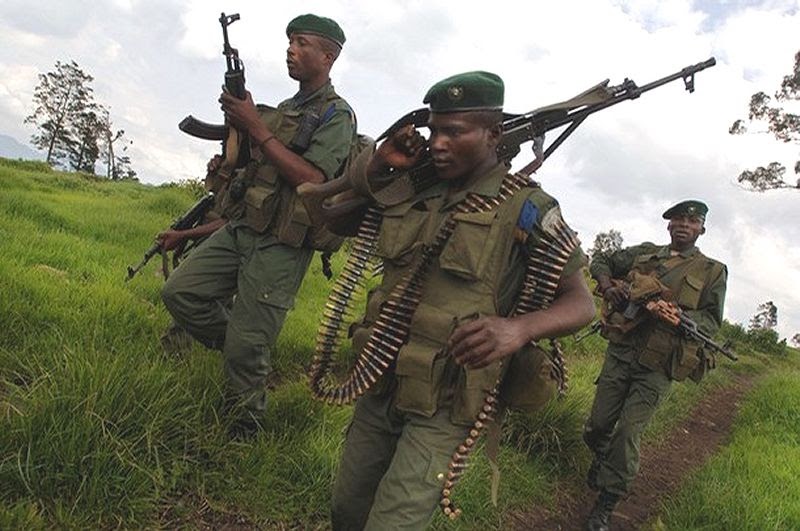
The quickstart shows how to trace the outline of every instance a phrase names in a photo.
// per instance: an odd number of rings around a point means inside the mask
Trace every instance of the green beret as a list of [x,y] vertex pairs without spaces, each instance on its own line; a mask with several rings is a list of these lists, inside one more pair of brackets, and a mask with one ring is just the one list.
[[340,26],[332,19],[311,14],[299,15],[288,23],[286,30],[287,37],[294,33],[301,33],[318,35],[328,39],[334,42],[341,48],[346,40],[344,33]]
[[502,110],[504,97],[504,85],[502,79],[495,74],[483,71],[473,71],[451,76],[433,85],[424,97],[423,102],[429,104],[431,111],[440,113],[487,110]]
[[686,200],[678,203],[666,210],[662,215],[664,219],[670,219],[675,216],[680,215],[695,215],[705,218],[708,211],[708,206],[704,203],[698,200]]

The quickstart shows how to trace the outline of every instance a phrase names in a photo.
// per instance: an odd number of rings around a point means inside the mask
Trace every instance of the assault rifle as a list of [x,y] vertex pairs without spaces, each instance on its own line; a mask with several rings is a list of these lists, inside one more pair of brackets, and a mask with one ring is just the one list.
[[652,315],[658,319],[676,328],[686,337],[702,343],[704,348],[721,353],[733,361],[737,361],[738,357],[731,351],[731,345],[729,341],[722,345],[717,344],[712,338],[699,329],[697,323],[690,318],[687,314],[674,304],[662,299],[648,301],[645,305],[646,310]]
[[[503,137],[497,149],[499,160],[509,163],[520,151],[522,143],[533,141],[534,160],[519,171],[524,174],[530,174],[538,168],[588,116],[626,100],[636,99],[644,93],[681,78],[686,90],[691,93],[695,90],[694,77],[696,73],[715,65],[717,61],[713,57],[705,61],[688,66],[674,73],[642,86],[627,78],[619,85],[609,86],[607,80],[568,100],[545,106],[523,114],[504,113],[502,121]],[[365,205],[372,201],[388,206],[399,203],[436,182],[435,170],[429,153],[425,153],[413,167],[401,175],[366,183],[348,183],[343,177],[318,185],[302,185],[298,190],[313,221],[335,227],[341,219],[356,218],[365,212]],[[399,119],[378,137],[377,141],[390,137],[398,130],[408,125],[418,128],[427,127],[430,114],[429,108],[420,108],[410,112]],[[545,149],[545,132],[564,127],[558,137]]]
[[[205,196],[200,199],[170,225],[170,229],[175,230],[187,230],[201,223],[205,215],[214,205],[215,196],[213,192],[208,192]],[[145,252],[143,259],[136,267],[128,266],[126,282],[133,278],[149,261],[156,254],[162,253],[163,249],[161,243],[157,241]],[[183,249],[180,251],[176,249],[175,253],[179,254]]]
[[[179,129],[185,133],[200,139],[222,141],[223,170],[231,171],[235,168],[244,165],[249,158],[247,143],[243,141],[244,135],[226,124],[213,124],[202,121],[189,114],[179,124]],[[239,14],[226,15],[223,11],[220,16],[219,21],[222,27],[223,37],[223,54],[226,59],[227,68],[224,78],[224,90],[240,99],[246,99],[244,66],[237,49],[231,46],[228,37],[228,26],[241,18]]]

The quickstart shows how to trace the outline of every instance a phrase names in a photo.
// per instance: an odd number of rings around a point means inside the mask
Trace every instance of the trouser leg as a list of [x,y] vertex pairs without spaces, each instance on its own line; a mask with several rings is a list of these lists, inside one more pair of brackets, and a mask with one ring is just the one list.
[[209,348],[221,349],[224,341],[229,314],[226,304],[236,290],[237,272],[240,260],[234,231],[228,227],[224,227],[213,234],[189,255],[170,275],[162,289],[162,298],[166,307],[177,324],[184,328],[190,335]]
[[246,228],[240,228],[241,233],[237,237],[242,252],[237,285],[238,290],[230,312],[223,350],[225,370],[228,379],[229,395],[251,412],[258,414],[264,410],[266,402],[266,380],[270,370],[271,353],[288,311],[293,306],[295,297],[313,255],[313,250],[292,248],[278,243],[272,236],[257,234]]
[[600,470],[598,476],[598,485],[609,493],[620,495],[626,494],[639,469],[640,445],[641,435],[661,401],[670,388],[671,382],[664,374],[658,371],[652,371],[634,362],[631,377],[631,386],[610,441],[604,459],[604,465]]
[[390,464],[396,448],[397,441],[402,431],[402,420],[392,409],[392,401],[390,396],[378,396],[367,394],[358,399],[348,431],[333,490],[331,515],[333,531],[360,531],[365,527],[378,485]]
[[585,424],[583,437],[587,445],[599,459],[605,454],[613,431],[622,410],[629,387],[629,363],[623,362],[608,351],[603,367],[596,383],[596,391],[590,415]]
[[432,418],[411,414],[405,415],[405,424],[390,465],[379,484],[365,528],[369,531],[388,530],[420,530],[426,527],[438,505],[452,455],[463,441],[469,431],[468,427],[453,424],[450,420],[450,408],[441,408]]

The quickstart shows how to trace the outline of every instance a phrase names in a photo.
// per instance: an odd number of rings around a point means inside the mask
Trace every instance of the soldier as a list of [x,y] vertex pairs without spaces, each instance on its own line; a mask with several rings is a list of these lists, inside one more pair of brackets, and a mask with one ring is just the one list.
[[699,380],[712,363],[696,342],[679,336],[676,329],[653,319],[642,319],[625,311],[629,297],[629,287],[615,279],[625,279],[632,272],[657,279],[679,306],[708,336],[713,336],[721,325],[726,287],[727,270],[725,265],[702,254],[694,243],[705,230],[706,204],[696,200],[686,200],[664,211],[663,218],[668,219],[669,245],[659,246],[648,242],[593,259],[589,272],[597,282],[597,289],[610,311],[604,318],[604,334],[609,341],[604,365],[600,374],[591,413],[585,427],[584,440],[595,455],[586,481],[599,495],[587,522],[587,528],[594,531],[608,529],[610,516],[620,497],[626,494],[638,470],[640,437],[655,410],[674,380],[692,379]]
[[[303,182],[321,183],[333,177],[345,161],[356,136],[355,117],[349,105],[334,91],[329,74],[346,38],[336,21],[307,13],[290,21],[285,32],[290,40],[286,59],[289,76],[299,83],[299,92],[276,107],[255,106],[249,92],[244,101],[224,92],[219,100],[229,122],[249,138],[251,159],[244,169],[237,170],[229,187],[230,221],[212,235],[175,270],[164,286],[162,296],[166,306],[176,321],[205,346],[222,351],[227,379],[227,405],[235,405],[240,413],[232,427],[233,435],[249,436],[257,431],[266,401],[265,381],[270,370],[271,351],[318,243],[319,231],[313,227],[294,189]],[[235,292],[236,296],[229,311],[224,304]]]
[[[194,249],[214,232],[226,224],[229,219],[224,207],[229,182],[217,171],[222,162],[222,157],[218,155],[209,161],[204,186],[205,190],[215,194],[213,207],[206,213],[200,224],[189,229],[181,230],[168,229],[158,234],[157,238],[164,251],[173,251],[181,255],[175,259],[177,265],[177,258],[184,259],[188,256],[186,249],[187,242],[191,241]],[[166,353],[179,354],[191,348],[192,340],[191,335],[173,320],[159,339]],[[230,302],[226,305],[230,308]]]
[[[519,292],[528,250],[552,227],[562,222],[558,203],[530,180],[487,212],[456,213],[469,197],[498,198],[509,176],[507,164],[499,163],[496,150],[502,135],[503,81],[489,72],[470,72],[448,78],[432,86],[423,100],[431,106],[429,148],[438,183],[384,212],[377,252],[385,264],[382,285],[370,294],[365,318],[354,330],[354,349],[363,331],[376,324],[376,310],[412,267],[422,250],[431,246],[448,218],[456,219],[456,227],[425,275],[421,296],[410,322],[410,339],[398,352],[395,364],[370,391],[357,400],[335,483],[332,504],[332,522],[334,530],[424,529],[435,509],[445,483],[450,457],[469,433],[488,391],[499,378],[507,360],[531,341],[564,335],[590,322],[595,310],[581,271],[585,259],[578,246],[566,260],[555,290],[555,299],[549,309],[508,317]],[[367,176],[376,177],[411,167],[426,149],[425,140],[409,125],[382,143],[366,165]],[[526,381],[527,387],[536,387],[543,382]]]

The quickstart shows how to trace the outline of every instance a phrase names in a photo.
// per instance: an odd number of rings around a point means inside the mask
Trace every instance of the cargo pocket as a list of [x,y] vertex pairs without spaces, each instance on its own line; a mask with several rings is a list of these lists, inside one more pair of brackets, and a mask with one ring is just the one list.
[[642,350],[638,360],[640,364],[652,370],[659,371],[669,374],[668,365],[675,343],[677,339],[670,328],[657,322],[648,335],[646,344]]
[[467,280],[476,280],[482,277],[492,251],[492,245],[496,238],[497,229],[493,230],[496,211],[476,213],[456,213],[453,218],[457,223],[452,235],[443,249],[439,258],[440,268],[458,277]]
[[556,395],[558,388],[557,381],[553,378],[552,363],[547,353],[538,346],[528,345],[512,356],[501,388],[500,399],[511,408],[529,413],[537,412]]
[[413,209],[411,203],[405,203],[386,210],[383,214],[383,218],[379,239],[377,243],[376,254],[396,265],[408,265],[413,257],[412,251],[423,243],[420,240],[423,227],[427,218],[427,212]]
[[404,346],[400,351],[395,371],[398,386],[396,398],[396,405],[397,409],[430,417],[435,413],[438,407],[438,397],[442,382],[442,376],[448,359],[441,354],[441,346],[422,340],[415,340]]
[[703,280],[691,275],[687,275],[684,280],[680,289],[678,300],[679,306],[684,309],[696,309],[698,306],[703,286]]
[[244,196],[245,210],[245,220],[247,225],[258,233],[263,233],[271,222],[275,212],[275,189],[261,186],[251,186],[246,191]]
[[260,303],[285,311],[290,310],[294,304],[294,296],[273,286],[269,286],[262,289],[259,299]]
[[678,381],[682,381],[696,370],[700,362],[699,353],[699,345],[693,341],[682,339],[680,348],[677,350],[675,359],[672,364],[672,370],[671,379]]
[[454,424],[468,425],[474,422],[483,405],[488,392],[497,384],[501,369],[500,361],[496,361],[488,366],[480,369],[469,369],[461,368],[454,398],[451,419]]
[[297,248],[302,246],[311,223],[309,216],[302,202],[295,192],[284,189],[288,192],[283,194],[286,207],[282,209],[282,214],[278,221],[277,232],[276,236],[278,241],[290,247]]

